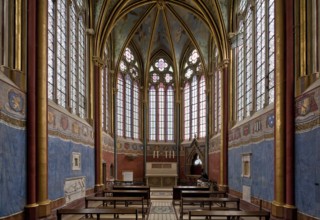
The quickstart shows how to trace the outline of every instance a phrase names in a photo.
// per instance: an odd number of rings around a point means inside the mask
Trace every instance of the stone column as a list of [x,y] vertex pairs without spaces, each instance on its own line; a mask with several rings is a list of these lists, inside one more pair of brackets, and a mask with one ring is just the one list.
[[36,81],[37,61],[37,49],[36,51],[37,40],[36,25],[37,27],[36,12],[36,0],[30,0],[27,4],[28,17],[27,24],[29,28],[28,29],[27,37],[28,65],[27,74],[28,72],[27,82],[27,86],[28,90],[27,95],[27,156],[27,194],[25,210],[25,219],[36,219],[38,215],[37,191],[37,178],[36,180],[37,172],[37,157],[36,153],[37,149],[36,140],[37,133],[36,126],[37,117],[36,110]]
[[95,191],[99,191],[101,190],[103,186],[102,177],[102,111],[101,100],[102,96],[101,79],[101,69],[103,65],[102,64],[97,57],[94,61],[95,65],[94,66],[94,99],[94,132],[95,154]]
[[36,140],[37,138],[37,174],[38,180],[37,184],[38,192],[37,196],[39,207],[39,217],[43,217],[48,216],[51,214],[50,200],[48,200],[48,126],[47,116],[48,112],[47,87],[47,43],[47,33],[48,29],[47,25],[48,15],[47,11],[48,9],[48,0],[44,0],[42,1],[36,1],[36,10],[37,18],[36,16],[37,28],[37,50],[36,63],[37,61],[36,83],[37,95],[36,93],[37,103],[37,122],[36,120],[37,135]]
[[[114,179],[117,180],[117,161],[117,89],[115,88],[113,88],[113,92],[114,108]],[[115,74],[114,76],[114,84],[112,85],[116,86],[117,79]]]
[[[143,114],[142,112],[143,119],[143,123],[141,124],[143,127],[143,141],[144,159],[144,180],[146,180],[146,171],[147,153],[147,133],[148,135],[147,129],[148,131],[147,124],[149,123],[147,123],[148,103],[146,99],[144,97],[143,104]],[[142,91],[141,92],[143,95]]]
[[222,83],[221,90],[221,98],[222,102],[221,107],[222,105],[221,111],[222,109],[221,116],[222,114],[221,136],[221,147],[220,168],[220,188],[225,191],[228,187],[228,141],[229,109],[229,92],[228,94],[229,88],[229,72],[228,70],[229,60],[225,60],[223,61],[221,83]]
[[285,202],[285,134],[285,90],[285,51],[286,47],[285,40],[285,20],[286,18],[285,1],[275,1],[275,58],[276,62],[275,77],[275,114],[274,147],[275,158],[274,159],[274,182],[274,200],[272,203],[272,216],[279,218],[283,218],[284,214],[283,206]]
[[[181,102],[180,100],[176,100],[176,122],[175,126],[176,134],[176,150],[175,154],[177,159],[177,175],[179,178],[180,172],[180,142],[181,138],[180,127],[181,108]],[[174,182],[177,184],[177,181]],[[181,95],[180,97],[182,97]]]
[[206,122],[206,134],[205,151],[205,159],[204,163],[205,167],[204,166],[204,170],[208,175],[208,167],[209,149],[209,96],[210,90],[208,89],[209,87],[209,80],[207,81],[206,90]]
[[285,167],[286,179],[285,186],[286,190],[285,191],[286,195],[284,209],[284,219],[291,220],[295,220],[297,217],[297,210],[294,203],[295,199],[294,180],[294,144],[295,126],[294,122],[295,112],[295,107],[294,96],[295,98],[294,84],[295,80],[294,75],[294,5],[294,0],[285,0],[285,8],[286,14],[285,19],[286,23],[285,27],[286,39],[286,56],[285,62],[286,66],[286,85],[285,104],[286,108],[285,112],[286,130],[285,128],[286,144],[286,156],[285,160],[286,162]]

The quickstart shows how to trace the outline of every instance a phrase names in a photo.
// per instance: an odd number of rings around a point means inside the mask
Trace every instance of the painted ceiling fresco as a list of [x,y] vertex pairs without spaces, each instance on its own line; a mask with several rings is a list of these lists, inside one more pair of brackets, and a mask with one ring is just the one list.
[[[112,32],[112,36],[114,36],[115,62],[116,66],[120,56],[124,48],[130,44],[134,44],[138,51],[137,51],[141,58],[144,66],[144,70],[148,69],[147,64],[154,54],[161,50],[166,52],[176,64],[175,66],[179,67],[182,61],[186,46],[191,45],[198,49],[205,67],[207,70],[208,58],[208,48],[210,48],[209,41],[211,34],[205,22],[192,11],[181,6],[188,3],[193,9],[197,7],[193,0],[182,0],[178,1],[164,0],[152,0],[148,1],[134,0],[127,0],[125,7],[123,9],[125,15],[118,19]],[[110,15],[112,9],[119,0],[107,0],[108,7],[102,12]],[[212,0],[203,0],[207,7],[212,13],[216,13],[217,11]],[[228,5],[224,4],[220,12],[225,19],[227,18],[226,11]],[[102,0],[98,0],[96,6],[102,7]],[[138,6],[133,6],[140,2],[145,3]],[[99,13],[100,9],[96,8],[94,13]],[[219,5],[219,0],[214,2]]]
[[125,44],[128,37],[131,31],[137,23],[142,15],[145,13],[148,6],[143,6],[145,7],[140,7],[136,9],[131,11],[127,14],[123,16],[123,18],[118,21],[115,27],[113,32],[116,43],[115,46],[115,52],[116,50],[115,56],[115,60],[118,60],[119,55],[121,51],[121,50]]

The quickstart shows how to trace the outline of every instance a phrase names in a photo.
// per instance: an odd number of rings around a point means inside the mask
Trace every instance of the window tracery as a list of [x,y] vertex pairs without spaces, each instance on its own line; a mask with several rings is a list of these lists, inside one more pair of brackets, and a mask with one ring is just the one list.
[[117,99],[117,123],[118,127],[117,131],[117,135],[122,137],[138,139],[139,137],[139,95],[140,97],[139,88],[139,78],[140,80],[139,68],[136,56],[128,46],[124,52],[121,60],[119,65],[118,82],[117,86],[118,90]]
[[149,139],[153,141],[174,141],[174,92],[173,85],[174,87],[173,69],[171,64],[164,57],[160,57],[155,59],[150,66],[149,71],[150,76],[149,79]]
[[85,119],[86,115],[86,88],[87,81],[86,64],[87,60],[86,49],[86,41],[85,24],[86,20],[85,13],[85,5],[82,0],[72,1],[61,0],[57,1],[50,0],[48,3],[48,84],[48,98],[52,100],[61,106],[68,109],[73,113]]
[[206,135],[206,105],[205,82],[205,78],[202,71],[202,65],[198,51],[195,49],[191,51],[191,52],[187,58],[187,60],[184,65],[183,75],[184,77],[184,132],[184,139],[188,140],[195,136],[203,139]]
[[250,116],[255,112],[264,108],[268,105],[274,102],[274,19],[274,0],[263,1],[263,0],[250,1],[242,0],[239,4],[237,16],[239,17],[238,30],[239,39],[237,41],[237,45],[235,49],[236,55],[236,72],[235,76],[237,96],[236,99],[236,117],[238,121]]

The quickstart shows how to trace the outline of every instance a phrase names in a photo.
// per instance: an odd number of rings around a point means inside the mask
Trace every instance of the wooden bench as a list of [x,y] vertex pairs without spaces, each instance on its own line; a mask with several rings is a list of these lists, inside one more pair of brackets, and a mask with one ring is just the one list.
[[211,217],[227,217],[228,220],[232,219],[231,218],[250,217],[257,217],[261,218],[262,216],[265,220],[269,220],[270,218],[270,213],[265,211],[244,211],[226,210],[207,210],[203,211],[189,211],[189,220],[191,220],[193,216],[194,217],[196,217],[194,219],[198,219],[198,217],[207,217],[205,218]]
[[150,199],[150,186],[138,185],[130,185],[132,186],[127,185],[123,186],[124,185],[119,186],[121,185],[114,185],[113,188],[113,190],[147,190],[148,192],[148,199]]
[[227,195],[228,194],[224,191],[181,191],[181,198],[184,197],[226,197]]
[[[202,208],[200,209],[204,209],[204,205],[207,204],[209,205],[208,209],[211,210],[236,210],[240,210],[240,199],[238,198],[223,198],[209,197],[205,198],[197,197],[182,197],[181,201],[180,212],[180,218],[182,218],[185,210],[184,205],[188,204],[192,204],[199,203]],[[227,207],[226,204],[233,203],[235,204],[235,207]],[[220,206],[218,207],[213,207],[213,204],[217,204]]]
[[208,191],[209,189],[209,187],[207,186],[174,186],[173,189],[173,202],[172,200],[173,205],[177,204],[175,203],[176,201],[180,202],[181,198],[181,191]]
[[[62,220],[62,216],[67,215],[84,215],[88,216],[97,215],[97,219],[101,219],[100,216],[100,215],[109,214],[113,214],[114,216],[114,219],[119,219],[114,215],[126,214],[132,214],[136,216],[132,218],[125,218],[128,219],[133,219],[138,220],[138,211],[137,209],[127,208],[115,208],[107,209],[109,208],[100,209],[94,208],[90,208],[88,209],[58,209],[57,212],[57,220]],[[110,220],[113,218],[108,218],[108,220]]]
[[110,202],[114,203],[113,204],[113,208],[117,208],[117,203],[119,202],[123,202],[127,208],[129,204],[128,202],[137,202],[141,203],[141,209],[138,209],[138,212],[141,212],[143,217],[144,217],[148,209],[145,209],[144,206],[144,198],[142,197],[96,197],[90,196],[92,197],[86,197],[85,200],[85,208],[89,208],[89,204],[90,200],[92,202],[96,201],[101,202],[104,207],[108,207],[107,203]]
[[114,197],[143,197],[147,202],[147,208],[149,208],[150,192],[147,190],[104,190],[103,193],[104,196],[112,195]]

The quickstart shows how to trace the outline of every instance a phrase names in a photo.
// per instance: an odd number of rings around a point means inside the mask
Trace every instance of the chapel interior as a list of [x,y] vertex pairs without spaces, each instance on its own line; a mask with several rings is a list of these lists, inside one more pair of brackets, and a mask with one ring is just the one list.
[[271,219],[304,220],[320,219],[320,0],[63,0],[0,0],[0,219],[56,219],[56,210],[65,207],[83,207],[85,197],[101,191],[118,182],[133,182],[160,189],[171,189],[175,186],[197,185],[202,174],[206,173],[210,184],[227,192],[229,197],[240,199],[241,209],[253,210],[259,207],[270,212]]

